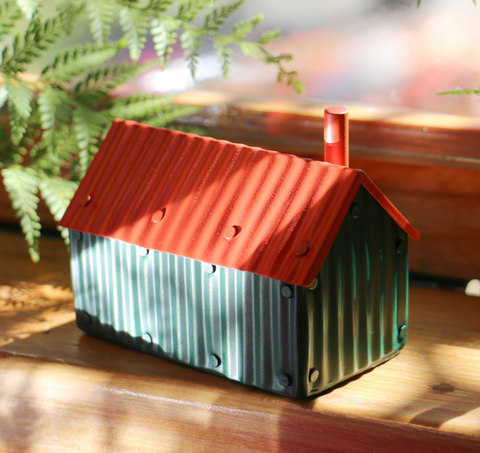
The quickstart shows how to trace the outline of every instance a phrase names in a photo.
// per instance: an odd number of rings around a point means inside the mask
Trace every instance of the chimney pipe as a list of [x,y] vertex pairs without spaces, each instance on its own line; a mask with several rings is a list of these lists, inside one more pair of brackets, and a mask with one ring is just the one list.
[[330,163],[343,166],[349,166],[349,136],[348,111],[346,108],[338,106],[335,106],[325,109],[324,118],[324,161]]

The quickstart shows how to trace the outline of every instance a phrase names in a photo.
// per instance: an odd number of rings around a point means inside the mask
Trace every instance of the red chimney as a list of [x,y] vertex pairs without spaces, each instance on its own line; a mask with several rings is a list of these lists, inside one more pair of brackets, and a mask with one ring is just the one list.
[[330,163],[343,166],[349,166],[349,136],[348,111],[346,108],[338,106],[335,106],[325,109],[324,120],[324,161]]

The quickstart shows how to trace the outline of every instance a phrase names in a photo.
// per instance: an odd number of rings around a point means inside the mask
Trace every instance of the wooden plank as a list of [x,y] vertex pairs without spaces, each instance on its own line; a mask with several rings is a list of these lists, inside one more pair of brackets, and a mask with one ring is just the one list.
[[182,451],[289,452],[324,451],[328,452],[399,451],[473,452],[480,450],[480,316],[477,299],[456,293],[415,288],[411,290],[411,318],[407,345],[400,355],[381,366],[316,398],[295,400],[271,394],[216,376],[107,343],[84,334],[74,325],[72,294],[68,284],[68,256],[59,240],[48,238],[51,250],[46,250],[40,265],[27,266],[28,256],[7,254],[23,240],[19,234],[0,231],[0,393],[0,451],[54,452],[59,451]]

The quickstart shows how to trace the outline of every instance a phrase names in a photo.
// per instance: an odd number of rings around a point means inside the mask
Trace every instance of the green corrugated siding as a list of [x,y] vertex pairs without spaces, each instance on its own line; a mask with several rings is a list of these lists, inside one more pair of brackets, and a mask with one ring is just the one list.
[[[361,215],[357,218],[347,215],[318,277],[319,283],[315,290],[288,285],[293,294],[288,300],[281,295],[282,282],[249,273],[217,266],[214,274],[209,274],[201,262],[151,250],[145,257],[140,247],[84,233],[79,241],[72,235],[72,276],[79,327],[91,334],[226,376],[244,383],[286,395],[303,397],[323,390],[394,355],[403,344],[397,341],[398,327],[406,323],[407,291],[407,253],[396,254],[397,240],[407,240],[406,235],[362,187],[353,202],[361,206]],[[291,385],[285,388],[280,385],[278,377],[281,373],[290,376]],[[314,383],[309,382],[309,372],[314,368],[319,370],[320,378]],[[221,365],[214,369],[208,360],[213,353],[221,359]],[[152,338],[151,345],[144,339],[147,332]]]

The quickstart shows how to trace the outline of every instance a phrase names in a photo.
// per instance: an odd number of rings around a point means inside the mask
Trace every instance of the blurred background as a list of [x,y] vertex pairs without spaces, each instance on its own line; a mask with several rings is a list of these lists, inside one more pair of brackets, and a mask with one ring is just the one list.
[[[423,0],[418,8],[416,0],[288,0],[247,0],[229,23],[263,12],[265,18],[255,33],[277,28],[282,29],[282,36],[271,45],[272,52],[293,53],[295,58],[290,67],[298,70],[306,87],[305,96],[312,99],[384,106],[396,106],[443,113],[480,117],[480,99],[477,95],[463,96],[439,96],[434,93],[457,89],[478,88],[480,84],[480,6],[475,6],[471,0]],[[275,82],[276,69],[236,54],[229,80],[223,80],[213,49],[207,48],[203,51],[201,67],[196,81],[192,80],[178,49],[174,53],[172,63],[167,71],[154,70],[139,81],[143,90],[167,92],[198,88],[222,90],[276,97],[295,97],[293,90]],[[154,58],[152,43],[143,54],[142,59]]]

